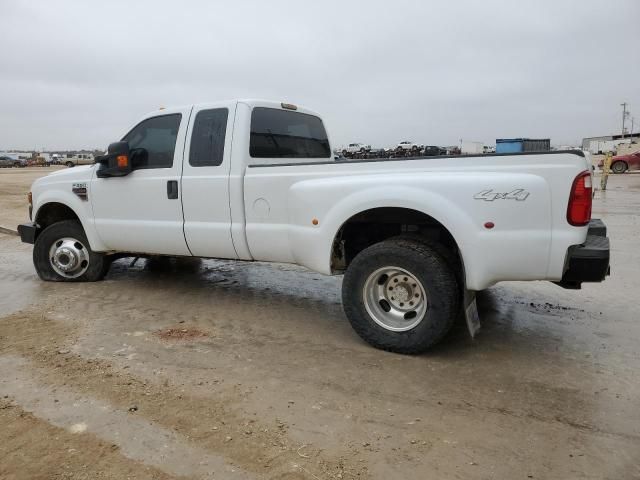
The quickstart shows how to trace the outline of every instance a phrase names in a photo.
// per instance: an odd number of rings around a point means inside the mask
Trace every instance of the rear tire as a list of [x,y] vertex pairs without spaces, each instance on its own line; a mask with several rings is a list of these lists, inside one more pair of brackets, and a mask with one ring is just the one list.
[[418,241],[400,238],[395,238],[378,243],[360,252],[352,261],[345,274],[342,289],[342,300],[345,313],[355,331],[366,341],[376,348],[404,354],[416,354],[424,352],[439,342],[451,328],[459,312],[461,297],[454,269],[447,260],[434,247]]
[[110,266],[110,258],[103,254],[92,251],[84,231],[79,221],[75,220],[64,220],[53,224],[44,229],[37,238],[33,250],[33,260],[35,268],[40,278],[45,281],[78,282],[98,281],[104,278]]
[[73,167],[74,165],[74,163],[70,161],[66,162],[65,165],[69,168]]
[[628,168],[627,164],[623,161],[616,161],[611,165],[611,169],[613,173],[617,174],[621,174],[626,172]]

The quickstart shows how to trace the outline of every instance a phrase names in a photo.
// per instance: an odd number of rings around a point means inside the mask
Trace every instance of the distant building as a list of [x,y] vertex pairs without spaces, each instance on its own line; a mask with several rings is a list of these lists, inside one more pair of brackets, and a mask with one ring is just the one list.
[[587,137],[582,140],[582,149],[588,151],[593,154],[605,154],[609,152],[616,152],[618,145],[622,144],[636,142],[640,139],[640,133],[633,133],[635,134],[625,135],[623,138],[622,135],[613,135],[594,137]]

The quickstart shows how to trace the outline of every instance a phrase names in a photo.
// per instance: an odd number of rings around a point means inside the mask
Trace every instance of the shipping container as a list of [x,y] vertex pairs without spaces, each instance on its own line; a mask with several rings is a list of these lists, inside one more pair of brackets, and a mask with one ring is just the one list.
[[496,139],[496,153],[512,153],[531,152],[550,151],[550,139],[540,139],[518,138],[513,139]]
[[521,139],[496,139],[496,153],[519,153],[523,151],[523,143]]

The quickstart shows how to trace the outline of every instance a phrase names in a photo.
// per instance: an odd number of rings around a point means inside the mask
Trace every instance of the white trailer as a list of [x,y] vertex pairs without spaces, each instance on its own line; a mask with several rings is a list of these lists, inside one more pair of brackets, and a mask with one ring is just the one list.
[[484,153],[484,143],[475,141],[461,141],[461,154],[480,154]]

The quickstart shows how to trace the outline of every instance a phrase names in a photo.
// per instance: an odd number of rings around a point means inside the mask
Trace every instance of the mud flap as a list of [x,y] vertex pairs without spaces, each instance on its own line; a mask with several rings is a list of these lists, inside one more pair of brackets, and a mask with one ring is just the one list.
[[465,316],[468,329],[470,335],[473,340],[480,329],[481,326],[476,302],[476,291],[470,291],[465,289],[464,298]]

